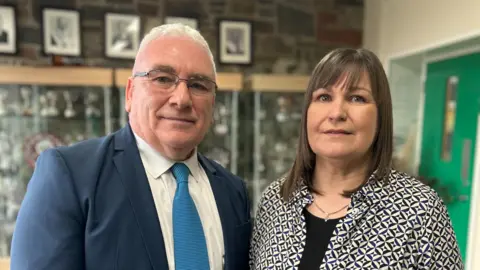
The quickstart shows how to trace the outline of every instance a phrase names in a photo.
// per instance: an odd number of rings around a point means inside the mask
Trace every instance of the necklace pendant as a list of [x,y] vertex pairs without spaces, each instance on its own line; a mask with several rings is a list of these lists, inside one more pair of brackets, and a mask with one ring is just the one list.
[[331,215],[327,214],[324,220],[325,220],[326,223],[329,219],[329,216]]

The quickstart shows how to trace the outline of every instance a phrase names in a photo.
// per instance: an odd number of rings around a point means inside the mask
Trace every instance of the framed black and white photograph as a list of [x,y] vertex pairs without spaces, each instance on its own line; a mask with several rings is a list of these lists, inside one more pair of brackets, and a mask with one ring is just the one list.
[[81,27],[80,22],[81,20],[79,11],[71,9],[47,8],[42,8],[43,43],[44,53],[48,55],[56,55],[77,57],[82,55]]
[[0,54],[16,54],[18,50],[17,39],[17,30],[16,11],[15,7],[6,5],[0,5]]
[[194,29],[198,30],[198,20],[194,18],[184,17],[167,16],[165,19],[165,24],[167,24],[180,23],[191,27]]
[[252,64],[253,48],[252,49],[253,39],[252,23],[248,21],[230,20],[219,20],[218,30],[219,30],[218,36],[219,60],[221,64],[231,64],[248,65]]
[[134,59],[140,43],[141,27],[141,20],[139,15],[112,13],[106,13],[104,22],[105,30],[105,55],[110,58]]

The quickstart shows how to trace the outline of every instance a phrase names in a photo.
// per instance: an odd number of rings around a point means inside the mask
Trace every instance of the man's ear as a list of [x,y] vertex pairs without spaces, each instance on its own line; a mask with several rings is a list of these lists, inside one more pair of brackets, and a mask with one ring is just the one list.
[[133,92],[134,91],[133,78],[131,77],[129,77],[125,88],[125,104],[124,104],[126,112],[130,113],[131,109]]

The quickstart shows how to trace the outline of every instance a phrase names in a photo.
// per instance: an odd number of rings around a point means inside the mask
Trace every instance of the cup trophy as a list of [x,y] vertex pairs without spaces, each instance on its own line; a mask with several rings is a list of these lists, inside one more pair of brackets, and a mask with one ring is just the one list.
[[39,94],[39,112],[42,117],[47,117],[49,113],[48,106],[48,100],[46,95],[45,94],[41,94],[40,96]]
[[98,94],[93,92],[88,92],[85,101],[85,113],[87,118],[101,117],[101,112],[99,108],[95,106],[97,105],[96,104],[99,99],[99,98]]
[[10,160],[9,156],[11,153],[11,149],[9,141],[9,137],[7,133],[3,131],[0,131],[0,154],[2,157],[0,160],[0,172],[4,173],[7,172],[10,167]]
[[278,111],[276,117],[277,122],[282,123],[286,122],[288,120],[287,107],[287,100],[285,97],[281,96],[277,99]]
[[23,115],[27,116],[31,116],[33,113],[32,90],[25,86],[24,86],[20,88],[20,93],[22,100],[22,106],[21,104]]
[[229,116],[229,111],[225,105],[222,104],[218,106],[218,111],[215,118],[218,118],[215,120],[218,120],[218,123],[216,123],[214,129],[216,134],[223,136],[227,134],[229,129],[227,123],[226,125],[227,119],[228,114]]
[[58,94],[53,91],[49,91],[47,92],[48,106],[48,116],[58,116],[59,114],[59,112],[57,106]]
[[65,101],[66,107],[64,113],[64,117],[67,118],[71,118],[75,116],[76,114],[76,112],[73,107],[73,103],[76,98],[74,97],[70,91],[63,91],[63,96]]
[[0,116],[6,115],[7,113],[7,102],[8,92],[4,90],[0,90]]

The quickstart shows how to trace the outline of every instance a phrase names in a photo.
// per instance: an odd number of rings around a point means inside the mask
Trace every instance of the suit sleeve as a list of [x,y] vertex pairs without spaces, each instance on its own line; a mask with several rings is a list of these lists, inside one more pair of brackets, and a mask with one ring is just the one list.
[[463,270],[464,266],[456,238],[447,209],[442,200],[436,195],[432,202],[432,206],[428,214],[424,223],[422,236],[419,242],[419,250],[421,254],[418,265],[418,269],[426,269],[430,270],[439,269]]
[[72,178],[64,160],[60,153],[54,149],[50,149],[43,152],[37,160],[35,170],[29,184],[18,215],[12,240],[11,255],[11,270],[62,270],[66,269],[73,270],[84,269],[84,219],[75,188],[72,182]]

